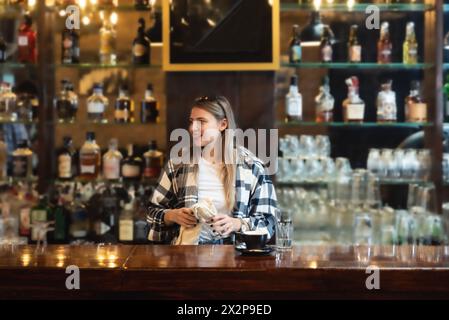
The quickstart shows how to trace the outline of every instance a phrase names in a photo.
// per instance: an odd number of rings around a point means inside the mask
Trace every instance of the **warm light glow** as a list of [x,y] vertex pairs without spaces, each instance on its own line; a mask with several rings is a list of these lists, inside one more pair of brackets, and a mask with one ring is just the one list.
[[313,3],[316,11],[320,11],[319,10],[321,6],[321,0],[313,0]]
[[212,27],[215,27],[216,25],[215,21],[213,21],[213,20],[208,18],[207,20],[209,25]]
[[355,0],[347,0],[347,6],[349,10],[352,10],[354,6],[355,2]]
[[157,0],[150,0],[150,6],[153,7],[155,5],[156,1]]
[[87,4],[86,1],[87,0],[79,0],[79,6],[81,10],[84,10],[85,9]]
[[105,16],[104,15],[104,11],[102,10],[99,12],[99,16],[102,21],[104,20]]
[[96,6],[97,4],[97,0],[90,0],[90,2],[92,6]]
[[273,6],[273,0],[268,0],[268,4],[271,6]]
[[110,21],[112,25],[116,25],[118,21],[118,16],[116,12],[112,12],[111,16],[110,17]]
[[313,269],[316,269],[317,267],[317,261],[312,261],[309,263],[309,267]]
[[64,10],[60,10],[59,13],[60,16],[63,17],[66,15],[66,11]]
[[46,0],[45,3],[46,6],[49,7],[53,7],[55,4],[55,0]]
[[109,261],[113,260],[117,260],[117,256],[114,254],[110,254],[108,255],[108,259]]
[[31,254],[27,254],[27,253],[22,255],[20,260],[21,260],[23,266],[28,266],[30,264],[31,258]]
[[334,1],[332,0],[327,0],[327,4],[333,4]]
[[82,19],[82,23],[85,25],[89,25],[90,23],[90,18],[86,16],[85,15]]
[[36,4],[36,0],[28,0],[28,7],[30,8],[34,8]]
[[309,41],[305,42],[301,42],[301,47],[313,47],[320,46],[320,41]]

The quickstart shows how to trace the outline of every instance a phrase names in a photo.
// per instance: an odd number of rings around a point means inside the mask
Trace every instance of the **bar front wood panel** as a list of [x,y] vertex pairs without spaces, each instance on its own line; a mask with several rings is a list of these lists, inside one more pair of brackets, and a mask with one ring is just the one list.
[[[426,299],[449,298],[449,247],[375,247],[369,248],[310,246],[295,247],[292,251],[260,257],[241,256],[232,246],[120,246],[49,246],[45,253],[35,254],[32,246],[19,247],[12,253],[10,249],[0,248],[0,299],[34,298],[81,299],[117,298],[134,299],[138,298],[153,299],[293,299],[333,298],[339,299],[354,298],[372,299],[397,298],[422,298]],[[67,290],[65,286],[66,277],[65,268],[70,265],[80,266],[81,290]],[[365,283],[368,276],[365,269],[370,265],[380,267],[380,290],[368,290]],[[394,254],[393,258],[386,255]]]

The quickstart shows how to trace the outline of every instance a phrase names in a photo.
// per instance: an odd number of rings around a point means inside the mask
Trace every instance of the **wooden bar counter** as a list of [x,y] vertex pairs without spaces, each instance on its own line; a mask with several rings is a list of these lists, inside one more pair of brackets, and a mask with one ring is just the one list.
[[[400,298],[449,299],[449,247],[402,246],[372,247],[318,246],[295,246],[292,250],[284,252],[273,252],[267,256],[244,256],[234,250],[233,246],[222,245],[204,246],[124,245],[111,246],[97,245],[75,246],[61,245],[51,245],[37,252],[34,246],[0,247],[0,299],[43,298],[69,299],[116,298],[135,299],[139,298],[158,299],[301,299],[358,298],[365,299]],[[73,274],[65,268],[73,265],[79,267],[80,289],[67,290],[66,279]],[[378,270],[378,288],[368,289],[366,283],[375,285],[376,270]]]

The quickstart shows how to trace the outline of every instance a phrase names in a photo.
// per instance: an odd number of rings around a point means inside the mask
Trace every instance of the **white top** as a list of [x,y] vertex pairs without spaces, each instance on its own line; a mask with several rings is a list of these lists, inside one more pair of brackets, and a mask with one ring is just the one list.
[[[218,213],[231,215],[231,212],[227,209],[226,205],[224,187],[220,177],[220,165],[213,164],[201,158],[200,159],[198,165],[198,200],[204,200],[209,198],[212,202],[217,210]],[[200,241],[208,241],[221,238],[218,236],[214,236],[210,224],[204,223],[201,230],[200,237]]]

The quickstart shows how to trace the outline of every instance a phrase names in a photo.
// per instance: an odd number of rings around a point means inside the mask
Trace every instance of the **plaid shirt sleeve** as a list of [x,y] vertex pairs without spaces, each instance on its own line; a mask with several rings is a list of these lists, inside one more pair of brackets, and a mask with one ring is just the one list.
[[269,237],[270,238],[275,234],[275,213],[277,209],[277,200],[274,187],[270,177],[265,172],[264,166],[261,162],[255,161],[252,166],[252,173],[255,179],[255,184],[251,193],[249,201],[248,214],[249,212],[249,218],[244,219],[250,226],[251,230],[260,229],[268,231]]
[[148,240],[157,242],[170,243],[175,236],[177,231],[177,226],[175,225],[167,226],[164,221],[164,216],[167,211],[173,207],[173,203],[176,199],[172,181],[174,173],[172,164],[169,160],[164,168],[164,169],[159,178],[158,184],[152,195],[147,215],[147,221],[149,224],[149,229]]

